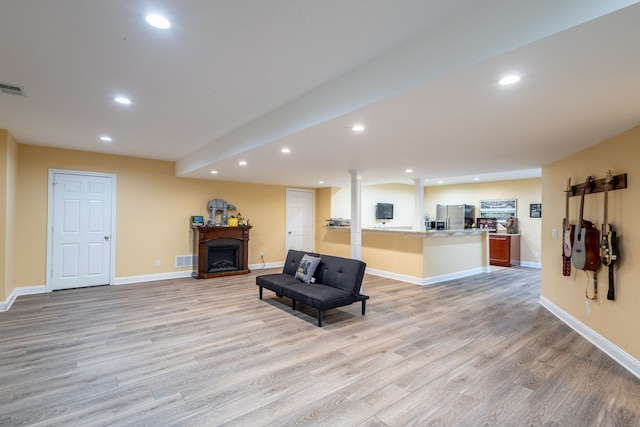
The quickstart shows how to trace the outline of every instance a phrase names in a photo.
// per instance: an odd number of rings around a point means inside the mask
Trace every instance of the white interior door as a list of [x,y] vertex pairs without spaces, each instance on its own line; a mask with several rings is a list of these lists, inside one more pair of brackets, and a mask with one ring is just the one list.
[[314,233],[315,225],[314,221],[315,205],[315,193],[309,190],[291,189],[287,189],[286,200],[286,235],[287,250],[292,249],[311,252],[314,250]]
[[53,195],[50,200],[51,239],[52,243],[50,255],[50,289],[55,290],[109,284],[111,275],[112,216],[113,188],[113,178],[109,176],[78,173],[54,173],[50,189]]

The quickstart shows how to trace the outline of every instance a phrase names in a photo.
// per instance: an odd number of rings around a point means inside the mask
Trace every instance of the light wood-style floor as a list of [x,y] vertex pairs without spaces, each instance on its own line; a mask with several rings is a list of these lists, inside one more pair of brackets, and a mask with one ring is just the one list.
[[0,313],[0,425],[96,426],[101,425],[373,426],[442,425],[469,426],[640,426],[640,381],[544,309],[538,304],[540,273],[537,269],[511,268],[436,285],[423,287],[367,275],[363,291],[370,296],[366,316],[361,316],[359,304],[327,311],[323,328],[317,328],[313,310],[292,313],[289,302],[265,290],[265,300],[259,300],[254,275],[276,270],[254,271],[249,275],[207,280],[182,279],[119,286],[87,288],[20,297],[8,312]]

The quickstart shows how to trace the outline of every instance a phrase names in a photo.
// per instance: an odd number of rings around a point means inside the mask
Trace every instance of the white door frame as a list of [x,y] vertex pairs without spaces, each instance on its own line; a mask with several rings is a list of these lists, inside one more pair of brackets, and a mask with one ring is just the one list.
[[311,194],[312,198],[312,207],[311,205],[312,213],[312,250],[315,250],[315,243],[316,221],[315,214],[316,216],[315,201],[315,190],[310,190],[298,188],[287,188],[286,191],[285,221],[285,257],[289,250],[289,239],[288,235],[289,231],[289,220],[288,216],[289,208],[289,197],[290,192],[294,191],[299,192],[306,192]]
[[47,250],[45,292],[52,292],[52,286],[51,281],[53,266],[53,238],[52,231],[54,222],[53,213],[54,194],[52,190],[53,188],[54,178],[57,173],[64,174],[112,178],[111,216],[110,251],[109,285],[115,284],[115,256],[116,236],[115,232],[116,212],[116,174],[85,171],[58,169],[49,169],[48,177],[47,228]]

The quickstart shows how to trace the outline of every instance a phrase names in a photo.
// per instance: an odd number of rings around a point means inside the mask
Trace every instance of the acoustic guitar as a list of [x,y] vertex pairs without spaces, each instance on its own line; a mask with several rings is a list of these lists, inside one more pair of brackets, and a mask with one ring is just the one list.
[[571,189],[571,179],[569,176],[567,184],[565,206],[565,217],[563,220],[563,258],[563,276],[570,276],[571,274],[572,241],[574,237],[574,232],[575,226],[569,222],[569,200]]
[[591,271],[597,271],[600,264],[599,249],[599,240],[598,231],[593,223],[584,219],[584,200],[586,189],[592,185],[593,178],[589,176],[586,183],[583,187],[581,193],[581,198],[579,219],[576,225],[576,231],[574,235],[571,260],[573,265],[576,269]]
[[608,188],[612,181],[612,173],[610,169],[606,176],[604,188],[604,220],[602,226],[602,233],[599,251],[600,259],[603,264],[608,267],[609,273],[609,288],[607,296],[607,300],[615,300],[614,275],[613,266],[618,258],[618,249],[616,233],[613,228],[608,222]]

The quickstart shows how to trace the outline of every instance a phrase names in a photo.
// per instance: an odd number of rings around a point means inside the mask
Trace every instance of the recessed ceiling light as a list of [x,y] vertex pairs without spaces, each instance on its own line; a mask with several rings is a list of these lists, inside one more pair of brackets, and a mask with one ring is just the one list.
[[145,18],[146,22],[150,25],[156,28],[161,29],[166,29],[170,28],[171,24],[170,23],[166,18],[160,15],[156,14],[148,14]]
[[360,132],[364,130],[365,128],[365,126],[361,124],[356,124],[352,126],[352,130],[356,132]]
[[282,148],[281,151],[283,153],[289,153],[292,151],[288,148]]
[[438,184],[444,184],[444,181],[440,180],[439,179]]
[[246,166],[247,164],[247,162],[245,161],[240,161],[237,163],[241,166]]
[[324,184],[324,181],[320,180],[319,183],[320,184]]
[[507,76],[499,80],[499,84],[502,85],[509,85],[514,84],[520,81],[520,76],[516,75],[510,75],[512,76]]
[[112,140],[112,138],[108,136],[104,135],[106,136],[101,136],[100,139],[101,141],[106,142],[111,142]]
[[216,170],[211,170],[210,173],[213,174],[218,174],[218,171]]
[[411,169],[406,169],[405,172],[407,173],[411,173],[414,171]]
[[473,179],[475,180],[473,181],[478,181],[481,179],[477,177]]
[[122,96],[118,96],[114,98],[114,101],[121,104],[127,105],[131,104],[131,100],[129,98]]

